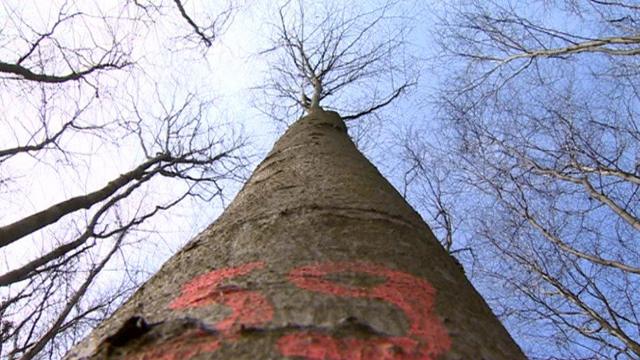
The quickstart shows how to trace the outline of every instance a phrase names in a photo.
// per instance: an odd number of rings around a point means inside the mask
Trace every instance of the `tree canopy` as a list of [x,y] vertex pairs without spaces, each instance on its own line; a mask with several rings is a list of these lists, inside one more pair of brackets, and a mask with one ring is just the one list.
[[461,263],[469,277],[530,358],[637,358],[640,353],[640,235],[640,141],[638,75],[640,48],[640,7],[632,0],[543,0],[527,2],[504,0],[452,0],[437,2],[373,0],[356,4],[346,1],[241,1],[131,0],[115,2],[65,0],[50,2],[5,1],[0,7],[0,107],[0,356],[12,358],[57,358],[111,312],[174,251],[215,216],[245,179],[249,169],[282,130],[273,121],[288,124],[317,108],[339,111],[347,121],[350,133],[366,154],[433,228],[445,249]]

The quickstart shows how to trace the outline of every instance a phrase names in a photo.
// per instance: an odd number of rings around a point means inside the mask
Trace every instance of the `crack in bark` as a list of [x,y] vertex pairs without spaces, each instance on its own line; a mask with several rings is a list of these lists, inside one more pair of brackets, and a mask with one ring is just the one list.
[[[269,179],[274,176],[284,172],[284,170],[278,170],[264,177],[253,181],[253,185],[261,183]],[[258,177],[262,174],[260,173],[256,173],[256,177]]]
[[[371,219],[371,217],[365,216],[349,216],[348,212],[367,214],[375,214],[377,219],[389,222],[394,224],[408,227],[419,233],[424,230],[421,225],[405,219],[403,216],[391,214],[383,211],[367,208],[327,206],[323,206],[316,204],[312,204],[280,209],[254,216],[245,218],[244,219],[239,216],[234,216],[227,218],[220,218],[220,223],[217,222],[203,231],[208,233],[213,230],[215,235],[214,228],[221,227],[226,227],[229,232],[231,228],[239,227],[252,222],[258,222],[273,218],[291,215],[305,210],[309,210],[319,212],[323,215],[333,216],[361,220]],[[201,237],[197,235],[193,242],[187,244],[180,253],[185,253],[194,249],[201,245],[203,241],[205,241],[211,237],[207,236]],[[428,226],[426,230],[433,236]],[[234,221],[227,220],[232,217]]]
[[92,352],[91,358],[100,358],[103,354],[107,359],[119,349],[124,349],[131,345],[134,341],[138,340],[158,338],[162,338],[171,339],[181,335],[188,331],[195,330],[214,336],[220,335],[220,332],[199,319],[188,317],[161,321],[149,324],[142,316],[133,316],[128,319],[110,335],[105,338]]
[[362,219],[367,219],[367,216],[348,216],[348,214],[340,213],[338,212],[353,212],[367,214],[375,214],[379,218],[395,223],[407,226],[417,230],[417,225],[400,215],[397,215],[371,208],[346,207],[332,206],[323,206],[315,204],[310,205],[305,205],[286,209],[288,213],[305,209],[321,211],[327,211],[332,215],[351,218]]
[[248,334],[299,331],[308,331],[317,332],[340,336],[346,335],[365,338],[376,337],[389,337],[393,335],[374,328],[367,322],[352,316],[350,316],[341,320],[337,323],[329,326],[324,325],[302,324],[290,323],[280,326],[271,327],[241,326],[240,331],[241,334]]

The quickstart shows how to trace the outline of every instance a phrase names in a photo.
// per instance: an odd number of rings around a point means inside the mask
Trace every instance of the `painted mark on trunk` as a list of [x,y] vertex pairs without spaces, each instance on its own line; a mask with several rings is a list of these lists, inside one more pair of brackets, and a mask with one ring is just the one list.
[[215,351],[225,342],[233,342],[238,338],[237,331],[244,326],[257,326],[269,322],[273,317],[273,307],[265,296],[256,291],[252,291],[233,285],[221,285],[224,281],[248,274],[253,271],[264,267],[264,262],[253,262],[239,266],[215,270],[195,277],[183,285],[179,296],[168,305],[171,310],[178,310],[197,307],[204,307],[216,304],[223,305],[231,309],[231,314],[213,325],[219,333],[214,335],[206,332],[193,332],[179,336],[165,343],[151,345],[139,352],[128,356],[126,360],[149,360],[153,359],[166,360],[186,360],[203,353],[210,353]]
[[264,267],[264,262],[254,262],[235,267],[216,270],[197,276],[183,285],[181,295],[168,306],[174,310],[197,307],[202,307],[214,304],[219,304],[229,307],[232,311],[229,316],[215,324],[216,329],[226,335],[242,326],[258,326],[270,321],[273,317],[273,307],[265,296],[256,291],[251,291],[235,286],[227,286],[221,285],[225,280],[246,275],[252,271]]
[[[407,273],[367,263],[355,262],[331,262],[296,268],[289,273],[289,280],[301,289],[344,297],[351,297],[376,299],[390,303],[402,310],[410,323],[410,327],[407,336],[380,337],[371,339],[345,338],[335,338],[322,333],[309,332],[289,334],[279,339],[277,344],[281,353],[286,356],[300,356],[309,359],[412,359],[431,360],[448,351],[451,346],[451,340],[444,325],[434,312],[436,290],[427,281]],[[323,278],[327,275],[342,272],[363,273],[384,278],[384,283],[368,288],[348,286]]]
[[[367,338],[344,337],[339,339],[323,332],[300,331],[284,335],[277,342],[277,348],[283,356],[297,356],[309,359],[345,360],[386,359],[409,359],[432,360],[451,349],[451,340],[444,325],[434,312],[436,290],[427,281],[407,273],[368,263],[356,262],[329,262],[295,268],[288,275],[288,281],[304,290],[344,297],[376,299],[395,305],[404,313],[410,325],[406,336],[374,336]],[[224,281],[248,274],[265,266],[264,262],[253,262],[239,266],[215,270],[195,277],[182,286],[180,295],[169,304],[169,309],[178,310],[219,304],[231,308],[231,314],[213,325],[219,333],[215,334],[203,331],[186,333],[161,344],[152,344],[138,353],[127,355],[126,360],[145,360],[149,359],[172,360],[186,360],[200,354],[215,352],[223,343],[237,341],[241,327],[257,327],[270,322],[274,315],[273,306],[263,294],[234,285],[223,285]],[[382,283],[361,284],[357,286],[341,284],[329,279],[328,275],[347,272],[364,274],[382,279]]]

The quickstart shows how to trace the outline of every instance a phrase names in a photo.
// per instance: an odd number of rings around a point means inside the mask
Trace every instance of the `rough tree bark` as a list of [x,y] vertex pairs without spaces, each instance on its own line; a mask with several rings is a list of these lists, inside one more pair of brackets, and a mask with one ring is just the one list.
[[354,146],[338,113],[320,110],[306,115],[288,129],[221,217],[171,259],[111,317],[68,354],[68,358],[177,359],[183,360],[195,358],[256,359],[292,357],[319,359],[523,359],[524,355],[466,278],[461,267],[445,251],[420,217]]

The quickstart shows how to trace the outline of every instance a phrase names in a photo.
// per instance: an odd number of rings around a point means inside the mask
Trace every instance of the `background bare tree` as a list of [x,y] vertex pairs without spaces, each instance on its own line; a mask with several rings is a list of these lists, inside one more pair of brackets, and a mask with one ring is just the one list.
[[[0,270],[0,357],[13,359],[58,358],[75,342],[110,313],[142,280],[135,265],[129,262],[132,254],[154,228],[148,222],[188,198],[208,201],[221,198],[224,185],[229,181],[241,179],[246,162],[240,151],[244,141],[212,121],[211,102],[198,94],[178,89],[167,94],[153,78],[152,63],[136,50],[149,40],[145,35],[178,24],[180,31],[170,33],[188,43],[193,37],[204,47],[211,46],[219,31],[230,19],[233,7],[229,5],[219,13],[196,17],[182,1],[168,3],[136,1],[113,4],[67,1],[48,4],[30,5],[19,2],[2,2],[0,17],[4,23],[0,36],[0,82],[3,113],[0,119],[0,196],[3,207],[0,217],[0,254],[3,260]],[[110,267],[125,275],[117,276],[104,271]],[[33,190],[44,183],[43,193]]]
[[[358,7],[338,2],[326,1],[319,5],[301,0],[286,2],[279,10],[279,20],[274,26],[273,47],[262,53],[271,56],[269,66],[270,80],[258,89],[264,97],[263,112],[276,120],[288,122],[299,117],[304,111],[310,112],[322,107],[339,112],[344,120],[353,120],[370,114],[390,104],[415,84],[412,63],[406,50],[406,38],[410,21],[398,11],[396,2],[386,1],[372,9],[364,11]],[[324,100],[330,98],[328,106]]]
[[419,209],[447,252],[455,254],[461,251],[470,251],[471,249],[458,247],[459,240],[454,246],[454,238],[458,237],[456,232],[459,227],[459,219],[453,217],[452,208],[456,197],[461,195],[458,189],[451,187],[452,183],[449,178],[457,170],[439,163],[443,154],[439,154],[437,149],[422,141],[422,134],[418,131],[407,130],[400,143],[401,155],[405,168],[402,179],[402,186],[401,190],[403,197],[411,199],[413,205]]
[[[465,221],[457,224],[462,247],[472,247],[481,267],[475,274],[493,305],[510,324],[531,358],[605,358],[628,359],[640,357],[640,145],[638,57],[640,53],[640,9],[634,1],[538,1],[534,2],[484,1],[453,2],[441,8],[437,38],[441,46],[442,81],[437,102],[441,123],[437,141],[412,142],[407,158],[409,171],[417,164],[428,163],[450,172],[442,188],[463,190],[466,195],[455,198],[444,192],[431,199],[428,208],[435,212],[441,204],[439,198],[449,199],[449,212],[455,220],[464,217]],[[425,177],[410,184],[410,196],[419,196]],[[436,148],[437,162],[420,153],[430,147]]]
[[[468,273],[532,358],[637,358],[640,334],[639,303],[638,194],[640,163],[638,112],[639,6],[630,1],[572,0],[535,2],[456,0],[434,5],[435,12],[441,15],[435,38],[442,49],[426,79],[429,85],[439,83],[438,118],[412,125],[413,131],[398,141],[406,167],[395,175],[401,190],[437,232],[444,246],[466,266]],[[141,249],[159,241],[155,230],[174,220],[165,211],[191,199],[220,198],[224,184],[243,173],[242,140],[210,121],[213,111],[212,94],[189,85],[188,75],[198,63],[207,61],[237,7],[232,3],[210,4],[184,0],[107,2],[70,0],[35,6],[15,1],[0,4],[0,87],[0,203],[0,319],[0,356],[15,358],[56,358],[107,315],[149,274],[131,258]],[[339,1],[308,2],[291,0],[278,9],[272,30],[272,46],[261,54],[268,60],[269,80],[256,90],[263,113],[287,123],[320,107],[340,112],[346,120],[372,115],[365,121],[350,122],[350,133],[357,138],[414,85],[417,71],[410,24],[408,1],[370,1],[369,10]],[[423,110],[412,108],[403,110],[403,117]]]

